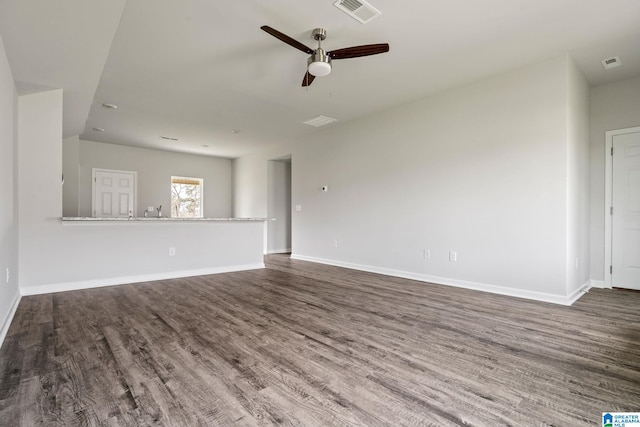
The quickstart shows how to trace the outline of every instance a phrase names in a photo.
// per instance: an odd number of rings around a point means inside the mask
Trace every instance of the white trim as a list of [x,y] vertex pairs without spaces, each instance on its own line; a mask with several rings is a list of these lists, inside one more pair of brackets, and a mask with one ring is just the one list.
[[5,319],[0,330],[0,347],[2,347],[10,326],[15,315],[18,306],[21,299],[21,295],[19,294],[15,296],[15,297],[8,315]]
[[580,288],[565,296],[505,287],[481,283],[420,274],[409,272],[378,267],[305,256],[304,255],[292,254],[290,258],[294,259],[336,266],[385,275],[431,283],[481,291],[515,297],[570,306],[582,296],[590,287],[588,282]]
[[610,209],[612,205],[613,165],[613,157],[611,153],[614,136],[640,132],[640,127],[633,127],[629,128],[614,130],[605,132],[605,197],[604,201],[605,231],[605,237],[604,276],[604,288],[612,288],[612,276],[609,272],[612,264],[612,222],[610,213]]
[[85,281],[60,283],[25,287],[21,288],[21,295],[35,295],[76,290],[95,288],[109,286],[137,283],[188,277],[260,269],[266,268],[263,262],[254,264],[239,265],[226,267],[218,267],[190,270],[186,270],[162,273],[130,276],[125,276],[110,278]]
[[608,288],[603,280],[591,280],[590,282],[590,286],[593,288],[597,288],[606,289]]
[[268,254],[276,254],[291,253],[291,248],[287,248],[283,249],[275,249],[269,250],[265,253]]

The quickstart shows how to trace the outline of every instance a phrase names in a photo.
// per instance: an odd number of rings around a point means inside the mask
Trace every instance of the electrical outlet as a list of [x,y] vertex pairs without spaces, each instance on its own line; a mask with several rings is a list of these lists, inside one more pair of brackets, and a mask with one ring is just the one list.
[[6,269],[6,283],[9,283],[10,279],[10,269],[8,266]]
[[169,250],[169,256],[175,256],[176,254],[176,248],[174,247],[170,247]]
[[452,262],[457,262],[457,252],[455,251],[450,251],[449,256],[449,261]]
[[333,244],[334,248],[337,248],[338,246],[338,241],[336,240],[334,240]]
[[423,258],[428,259],[432,258],[431,257],[431,255],[430,250],[426,249],[424,249],[423,252]]
[[302,205],[296,205],[295,208],[296,211],[302,211]]

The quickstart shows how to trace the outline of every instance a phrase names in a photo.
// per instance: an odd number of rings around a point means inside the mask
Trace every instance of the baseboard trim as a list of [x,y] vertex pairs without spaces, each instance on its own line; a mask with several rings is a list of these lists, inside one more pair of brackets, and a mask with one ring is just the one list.
[[590,283],[590,287],[594,288],[609,289],[611,288],[605,284],[604,280],[591,280]]
[[582,286],[575,290],[567,296],[569,303],[565,305],[571,305],[574,303],[581,297],[585,294],[589,292],[589,291],[592,287],[591,281],[590,280],[586,282],[582,285]]
[[260,269],[266,268],[264,263],[230,266],[178,271],[162,273],[130,276],[125,276],[110,278],[85,281],[59,283],[35,286],[21,287],[21,294],[26,296],[86,289],[127,284],[180,278],[233,272]]
[[269,250],[265,253],[268,254],[276,254],[291,253],[291,248],[287,248],[289,249],[279,249]]
[[15,297],[8,314],[4,321],[0,330],[0,348],[3,344],[11,324],[16,312],[18,306],[22,296],[18,293]]
[[581,296],[585,293],[581,287],[569,295],[565,296],[538,292],[505,287],[476,282],[466,281],[441,277],[420,274],[398,270],[384,268],[313,257],[296,254],[291,254],[292,259],[312,262],[363,271],[379,274],[431,283],[468,289],[515,297],[568,306],[572,305]]

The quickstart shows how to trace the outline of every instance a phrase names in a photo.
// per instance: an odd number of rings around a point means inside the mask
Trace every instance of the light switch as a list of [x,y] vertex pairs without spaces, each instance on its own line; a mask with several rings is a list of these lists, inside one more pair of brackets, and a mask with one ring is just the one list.
[[296,205],[295,208],[296,211],[302,211],[302,205]]

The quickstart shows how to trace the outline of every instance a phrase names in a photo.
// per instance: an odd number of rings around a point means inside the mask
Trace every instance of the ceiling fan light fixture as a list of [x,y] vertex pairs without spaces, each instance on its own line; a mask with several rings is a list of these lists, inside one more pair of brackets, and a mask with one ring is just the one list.
[[329,75],[331,71],[331,65],[325,62],[312,62],[311,64],[310,62],[308,69],[309,73],[317,77],[321,77]]
[[327,55],[325,53],[323,49],[318,49],[314,54],[309,57],[308,62],[308,72],[314,76],[321,77],[329,75],[332,69],[331,64],[331,58]]

